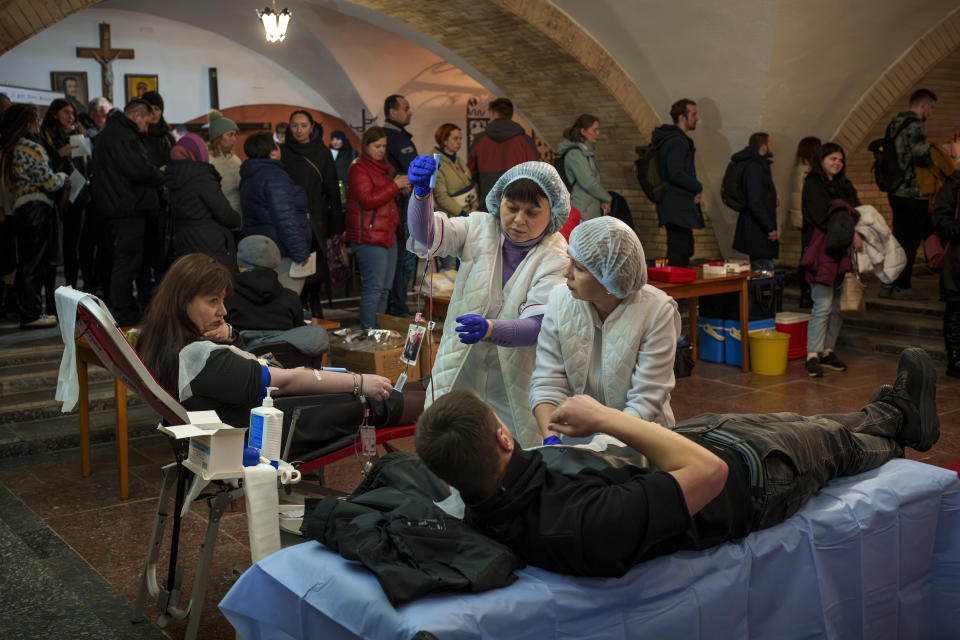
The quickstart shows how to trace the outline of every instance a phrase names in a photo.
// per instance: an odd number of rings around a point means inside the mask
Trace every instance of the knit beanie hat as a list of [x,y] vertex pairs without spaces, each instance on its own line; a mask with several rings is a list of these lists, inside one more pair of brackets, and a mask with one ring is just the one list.
[[158,107],[162,112],[164,109],[164,102],[160,94],[156,91],[146,91],[141,98],[149,104],[154,107]]
[[248,269],[256,267],[262,267],[270,269],[275,269],[280,265],[282,260],[279,249],[275,242],[267,236],[261,235],[251,235],[242,239],[237,246],[237,260],[239,266]]
[[181,137],[171,151],[171,159],[188,159],[200,162],[209,162],[209,154],[207,148],[202,139],[197,134],[189,133]]
[[231,130],[238,131],[238,127],[235,122],[223,116],[220,111],[214,109],[209,111],[207,115],[209,124],[209,140],[212,142]]
[[330,135],[330,139],[338,138],[344,141],[346,141],[346,136],[344,132],[340,130],[333,130]]

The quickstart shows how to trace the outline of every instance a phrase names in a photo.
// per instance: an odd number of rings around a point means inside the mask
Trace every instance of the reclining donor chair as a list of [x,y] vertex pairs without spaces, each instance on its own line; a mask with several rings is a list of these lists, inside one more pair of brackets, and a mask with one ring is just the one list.
[[[213,494],[206,496],[210,511],[204,539],[194,578],[191,600],[184,607],[179,607],[183,570],[177,563],[181,518],[185,513],[188,480],[192,474],[184,465],[187,455],[187,440],[170,439],[174,461],[162,468],[162,485],[132,617],[134,621],[143,620],[148,595],[157,601],[160,612],[158,623],[163,627],[172,619],[189,619],[185,639],[196,638],[220,520],[227,508],[243,498],[243,486],[219,485]],[[137,393],[160,417],[162,425],[189,424],[186,408],[155,380],[125,336],[104,304],[94,296],[65,287],[59,287],[56,296],[66,348],[58,382],[58,399],[77,398],[76,380],[73,376],[76,340],[84,339],[110,373]],[[298,456],[293,466],[302,473],[310,471],[321,472],[323,466],[359,453],[360,441],[357,426],[363,421],[367,404],[348,394],[326,394],[310,396],[279,397],[275,406],[284,412],[284,459],[291,455]],[[396,426],[401,418],[402,398],[395,392],[387,403],[372,403],[369,412],[370,423],[377,426],[376,442],[391,452],[390,440],[414,435],[414,425]],[[173,521],[166,580],[158,583],[156,571],[167,520],[172,513]],[[121,453],[121,482],[126,476],[126,445],[124,432]],[[72,408],[74,402],[65,402],[64,410]]]

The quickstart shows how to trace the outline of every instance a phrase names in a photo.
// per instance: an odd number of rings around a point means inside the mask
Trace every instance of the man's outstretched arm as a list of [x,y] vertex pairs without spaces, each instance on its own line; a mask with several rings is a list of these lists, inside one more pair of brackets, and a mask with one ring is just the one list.
[[550,417],[550,430],[577,437],[586,437],[599,432],[615,437],[647,457],[652,465],[673,475],[681,489],[690,515],[694,515],[718,495],[725,485],[728,471],[726,463],[707,449],[663,427],[604,406],[591,397],[580,395],[569,399],[559,406]]

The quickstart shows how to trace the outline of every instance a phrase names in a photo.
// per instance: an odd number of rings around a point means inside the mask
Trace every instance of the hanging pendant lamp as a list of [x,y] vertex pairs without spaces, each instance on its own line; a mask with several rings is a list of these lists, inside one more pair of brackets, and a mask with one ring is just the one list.
[[277,11],[276,4],[276,0],[273,0],[273,6],[257,11],[258,16],[264,28],[266,39],[269,43],[281,42],[285,39],[288,25],[292,14],[287,8],[280,12]]

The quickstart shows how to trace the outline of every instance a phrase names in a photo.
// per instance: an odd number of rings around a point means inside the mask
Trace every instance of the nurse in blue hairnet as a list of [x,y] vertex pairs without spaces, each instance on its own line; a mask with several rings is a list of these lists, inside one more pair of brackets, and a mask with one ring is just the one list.
[[449,305],[442,338],[426,395],[426,407],[437,397],[455,388],[470,388],[486,401],[523,447],[540,446],[542,438],[528,402],[529,380],[535,366],[537,337],[550,291],[564,283],[563,272],[567,265],[566,242],[559,232],[570,212],[569,194],[556,170],[549,163],[525,162],[505,172],[486,196],[487,211],[450,218],[432,207],[430,181],[436,161],[428,156],[418,156],[411,164],[407,174],[414,191],[408,207],[408,224],[412,242],[409,248],[422,257],[459,257],[461,264]]
[[571,233],[565,277],[567,286],[554,289],[551,293],[539,336],[535,371],[531,379],[529,400],[546,443],[557,443],[555,434],[548,430],[549,416],[558,405],[573,395],[587,394],[607,406],[664,426],[676,424],[669,400],[675,383],[673,368],[677,340],[681,324],[676,302],[661,290],[647,284],[645,256],[640,242],[633,230],[617,219],[605,216],[581,223]]

